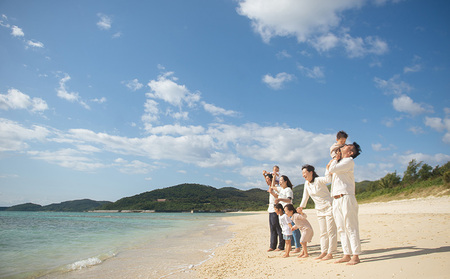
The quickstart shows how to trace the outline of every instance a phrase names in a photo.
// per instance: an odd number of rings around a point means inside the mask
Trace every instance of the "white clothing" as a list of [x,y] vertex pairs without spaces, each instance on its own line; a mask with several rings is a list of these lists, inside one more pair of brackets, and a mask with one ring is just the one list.
[[299,207],[305,208],[310,196],[314,201],[318,219],[320,232],[320,238],[321,252],[323,253],[332,254],[336,252],[337,248],[337,234],[336,225],[333,217],[332,206],[333,199],[326,185],[331,182],[331,175],[327,170],[324,177],[316,177],[313,183],[305,181],[302,200]]
[[330,193],[326,185],[331,182],[331,175],[328,171],[325,173],[325,177],[315,177],[314,182],[310,183],[309,181],[305,181],[303,193],[302,200],[299,207],[305,208],[307,204],[309,197],[311,197],[315,204],[315,208],[317,211],[317,216],[323,216],[332,215],[332,211],[331,208],[333,199],[330,195]]
[[328,215],[326,216],[318,216],[318,220],[320,232],[320,239],[321,253],[333,254],[337,252],[337,230],[335,222],[333,215]]
[[333,201],[333,213],[337,227],[338,232],[340,236],[341,244],[344,255],[361,255],[361,247],[359,231],[358,212],[358,205],[356,199],[354,195],[344,195],[344,196]]
[[337,142],[333,144],[330,148],[330,156],[333,158],[335,158],[338,150],[345,145],[341,144],[338,144]]
[[283,236],[284,235],[292,235],[292,233],[291,229],[289,225],[290,223],[291,225],[292,221],[288,215],[286,214],[282,214],[284,215],[279,216],[279,222],[282,229]]
[[[269,195],[269,201],[268,210],[266,210],[270,213],[276,212],[275,211],[274,205],[275,203],[275,198],[270,192]],[[275,192],[278,194],[278,186],[277,189]]]
[[333,200],[333,215],[341,241],[342,250],[344,255],[357,255],[361,254],[361,247],[359,231],[358,212],[358,204],[355,197],[354,163],[353,158],[352,157],[347,158],[342,158],[340,162],[334,161],[330,164],[329,172],[333,173],[332,182],[332,196],[345,195]]
[[289,202],[279,201],[280,204],[282,204],[283,208],[288,204],[292,204],[293,200],[293,192],[291,188],[290,187],[286,187],[286,188],[280,190],[278,197],[280,199],[285,199],[290,198],[291,202]]
[[343,158],[338,162],[335,160],[330,164],[329,168],[329,172],[333,174],[332,179],[331,196],[336,196],[341,194],[348,195],[355,195],[355,190],[354,167],[354,163],[353,158],[349,157],[347,158]]

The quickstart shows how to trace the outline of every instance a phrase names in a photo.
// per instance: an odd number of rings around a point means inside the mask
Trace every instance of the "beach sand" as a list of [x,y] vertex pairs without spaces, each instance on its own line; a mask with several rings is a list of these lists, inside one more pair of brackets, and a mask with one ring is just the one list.
[[[269,245],[268,212],[259,212],[249,215],[225,217],[234,224],[228,228],[236,235],[225,245],[216,249],[214,257],[201,265],[194,268],[197,278],[450,278],[450,197],[431,197],[418,199],[394,201],[383,203],[360,204],[359,212],[360,234],[362,245],[361,264],[350,266],[343,264],[335,264],[333,260],[325,261],[319,261],[312,259],[320,253],[318,221],[314,209],[304,210],[315,232],[312,242],[308,246],[311,257],[304,259],[297,258],[297,254],[293,254],[288,258],[281,258],[281,252],[266,252]],[[335,258],[342,257],[340,243]]]

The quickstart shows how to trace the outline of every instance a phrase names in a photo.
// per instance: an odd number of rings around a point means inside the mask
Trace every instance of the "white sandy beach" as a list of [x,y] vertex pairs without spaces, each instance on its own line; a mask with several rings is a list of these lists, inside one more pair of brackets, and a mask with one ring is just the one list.
[[[309,246],[311,257],[304,259],[297,258],[296,254],[291,254],[290,258],[281,258],[281,252],[266,252],[269,245],[268,213],[259,212],[250,216],[246,215],[228,218],[234,225],[228,228],[236,234],[229,243],[216,249],[214,258],[195,268],[198,278],[450,278],[450,267],[448,263],[450,259],[450,197],[426,198],[379,203],[361,204],[359,214],[361,240],[363,253],[360,257],[362,262],[355,266],[348,266],[344,264],[336,264],[331,260],[322,262],[312,259],[320,253],[317,218],[314,209],[304,210],[315,231],[315,235]],[[337,252],[341,252],[339,244]]]

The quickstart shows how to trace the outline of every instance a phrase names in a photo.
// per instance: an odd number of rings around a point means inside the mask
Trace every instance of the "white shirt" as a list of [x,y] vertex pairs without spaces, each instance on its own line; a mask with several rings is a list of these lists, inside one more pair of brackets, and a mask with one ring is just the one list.
[[278,197],[279,199],[283,199],[290,198],[291,200],[291,202],[287,202],[289,203],[283,201],[279,201],[280,205],[281,203],[284,209],[284,205],[292,203],[293,199],[293,192],[291,188],[290,187],[286,187],[286,188],[280,190]]
[[354,167],[354,163],[353,158],[350,157],[346,158],[342,158],[339,163],[336,160],[331,163],[329,167],[329,172],[333,174],[332,178],[332,182],[331,195],[334,196],[342,194],[355,195],[355,190]]
[[319,211],[326,211],[330,209],[332,202],[332,198],[328,189],[327,184],[331,182],[331,174],[327,171],[324,177],[316,177],[313,183],[308,182],[310,181],[305,181],[303,193],[302,200],[299,207],[305,208],[307,204],[309,197],[311,197],[315,204],[315,209]]
[[[274,205],[275,203],[275,198],[270,192],[269,195],[269,201],[268,210],[266,210],[270,213],[276,212],[275,211]],[[274,192],[278,194],[280,187],[277,187],[277,190]]]
[[285,235],[292,235],[292,232],[289,225],[290,223],[291,225],[292,221],[288,215],[286,214],[282,214],[284,215],[279,216],[279,222],[282,229],[282,234]]

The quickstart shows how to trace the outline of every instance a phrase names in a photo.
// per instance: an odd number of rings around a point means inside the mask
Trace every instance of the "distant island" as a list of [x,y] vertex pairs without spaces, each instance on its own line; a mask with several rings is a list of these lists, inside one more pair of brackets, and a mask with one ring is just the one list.
[[[57,211],[68,212],[101,211],[134,212],[222,212],[245,211],[261,211],[267,209],[268,199],[268,194],[266,190],[256,188],[244,191],[232,187],[216,188],[206,185],[185,183],[178,185],[146,192],[133,196],[120,199],[115,202],[105,201],[97,201],[86,199],[70,201],[44,206],[28,203],[7,207],[0,207],[0,211]],[[450,161],[442,166],[433,167],[415,160],[411,160],[402,178],[395,172],[386,174],[386,176],[376,181],[364,181],[356,183],[356,196],[359,202],[387,201],[395,199],[421,197],[430,195],[441,196],[450,194]],[[294,197],[294,205],[299,205],[303,193],[304,183],[293,187]],[[313,203],[310,198],[307,207],[313,207]],[[268,188],[263,180],[260,186]]]

